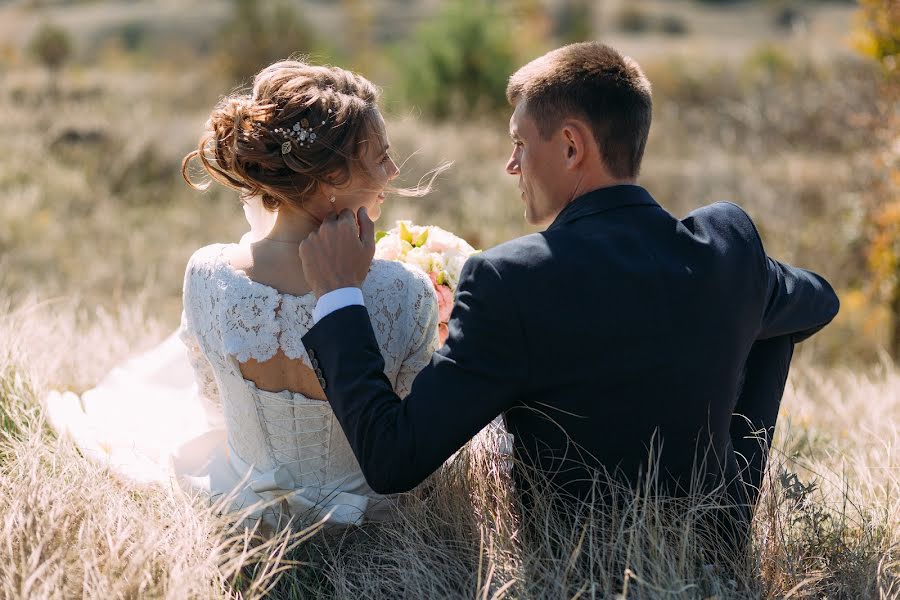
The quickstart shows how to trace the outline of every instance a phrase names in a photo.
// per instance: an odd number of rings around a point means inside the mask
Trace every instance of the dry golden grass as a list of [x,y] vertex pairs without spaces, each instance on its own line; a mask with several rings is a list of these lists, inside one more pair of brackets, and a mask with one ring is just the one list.
[[713,507],[713,498],[697,498],[687,507],[625,494],[622,511],[611,517],[606,505],[586,506],[573,525],[541,503],[524,524],[514,508],[506,469],[490,436],[467,450],[406,499],[399,522],[339,532],[285,533],[261,547],[203,503],[170,489],[129,484],[81,456],[69,442],[56,439],[45,426],[39,401],[50,387],[84,388],[83,373],[103,373],[124,353],[157,341],[163,328],[139,304],[115,314],[85,317],[76,304],[27,302],[3,308],[0,329],[0,596],[11,598],[61,597],[254,598],[265,592],[278,599],[316,597],[609,598],[621,593],[626,598],[754,598],[759,597],[900,598],[900,482],[897,417],[900,413],[900,372],[886,364],[865,374],[800,365],[793,370],[785,399],[770,471],[754,524],[752,549],[734,562],[709,552],[696,525]]

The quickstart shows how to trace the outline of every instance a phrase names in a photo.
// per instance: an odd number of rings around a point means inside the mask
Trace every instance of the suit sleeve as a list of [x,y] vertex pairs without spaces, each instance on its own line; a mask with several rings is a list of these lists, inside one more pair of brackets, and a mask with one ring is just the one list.
[[303,337],[303,344],[317,359],[326,382],[325,392],[371,488],[378,493],[395,493],[409,490],[422,481],[479,431],[515,402],[527,382],[528,366],[524,359],[524,333],[512,299],[494,265],[481,254],[469,259],[463,269],[449,326],[450,332],[447,342],[416,378],[408,396],[402,402],[383,373],[383,361],[365,308],[357,306],[342,308],[326,316]]
[[824,278],[812,272],[785,264],[766,256],[766,304],[761,327],[757,339],[763,340],[790,334],[793,343],[799,343],[820,330],[835,317],[839,309],[839,299],[830,285]]
[[725,203],[735,208],[746,222],[748,232],[757,248],[762,265],[764,286],[764,308],[757,339],[762,340],[788,335],[793,343],[799,343],[820,330],[835,317],[839,309],[839,300],[828,281],[816,273],[780,262],[766,255],[759,233],[749,216],[744,210],[735,204]]

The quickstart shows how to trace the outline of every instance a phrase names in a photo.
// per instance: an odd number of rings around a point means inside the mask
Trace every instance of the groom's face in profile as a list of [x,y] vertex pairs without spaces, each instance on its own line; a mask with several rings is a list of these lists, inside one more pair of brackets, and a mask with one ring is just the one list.
[[514,148],[506,167],[508,173],[518,177],[518,184],[525,207],[525,218],[528,223],[541,226],[549,225],[563,208],[568,200],[565,196],[565,145],[560,143],[557,132],[545,140],[541,135],[534,119],[528,114],[524,101],[519,101],[510,120],[510,134]]

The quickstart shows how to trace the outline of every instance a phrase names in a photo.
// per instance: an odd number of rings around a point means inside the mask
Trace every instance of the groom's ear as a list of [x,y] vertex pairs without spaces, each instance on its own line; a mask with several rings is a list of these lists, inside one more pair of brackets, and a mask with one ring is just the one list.
[[588,150],[588,144],[591,134],[589,130],[584,124],[574,120],[564,122],[562,129],[562,134],[564,143],[565,161],[567,169],[574,169],[579,167],[586,158]]

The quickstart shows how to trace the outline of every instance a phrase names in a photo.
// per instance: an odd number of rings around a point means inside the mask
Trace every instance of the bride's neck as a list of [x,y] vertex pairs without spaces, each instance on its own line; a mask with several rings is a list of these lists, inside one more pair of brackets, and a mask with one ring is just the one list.
[[293,209],[285,207],[281,207],[278,212],[273,227],[265,237],[270,240],[288,242],[299,242],[305,239],[311,233],[317,230],[320,224],[320,221],[305,211]]

